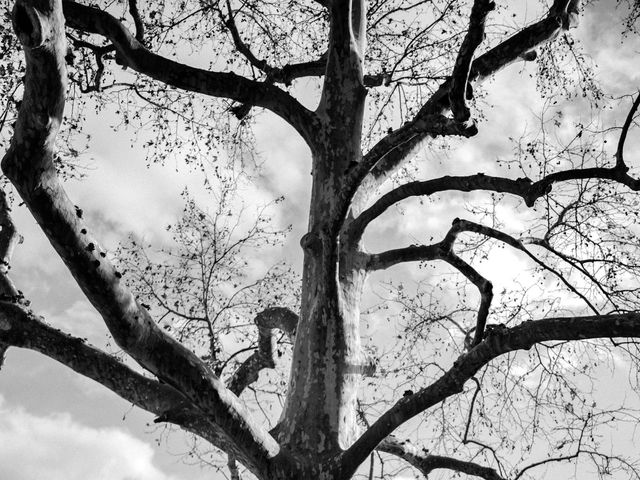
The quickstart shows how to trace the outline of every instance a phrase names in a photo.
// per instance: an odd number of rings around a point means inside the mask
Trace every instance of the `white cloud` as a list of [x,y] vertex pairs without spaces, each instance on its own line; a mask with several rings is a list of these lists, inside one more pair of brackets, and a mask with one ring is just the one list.
[[74,302],[69,306],[63,310],[55,313],[45,310],[41,313],[45,316],[47,322],[69,333],[79,337],[88,339],[92,344],[102,348],[105,342],[107,330],[101,318],[94,308],[87,300],[82,299]]
[[23,410],[4,406],[0,395],[0,475],[3,480],[83,480],[88,478],[98,480],[177,480],[176,477],[166,475],[153,465],[153,451],[151,447],[123,430],[112,428],[95,429],[77,423],[67,414],[55,414],[44,417],[33,415]]

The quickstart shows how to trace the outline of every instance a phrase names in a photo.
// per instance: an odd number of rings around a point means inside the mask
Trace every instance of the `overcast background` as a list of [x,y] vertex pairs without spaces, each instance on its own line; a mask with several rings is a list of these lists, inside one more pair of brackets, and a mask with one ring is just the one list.
[[[132,407],[105,388],[36,353],[10,348],[0,376],[0,480],[194,480],[219,478],[207,470],[185,464],[184,453],[189,449],[189,441],[180,434],[162,436],[162,428],[153,424],[151,415]],[[133,148],[116,133],[105,127],[104,118],[90,118],[86,129],[93,137],[88,155],[93,159],[87,178],[81,182],[73,181],[66,186],[74,203],[82,207],[87,220],[107,248],[112,249],[131,232],[150,239],[162,237],[164,227],[177,219],[183,209],[179,194],[187,184],[204,200],[205,194],[198,193],[199,177],[186,171],[154,165],[146,167],[140,145]],[[11,276],[37,311],[50,323],[101,346],[106,342],[106,330],[24,207],[14,209],[14,219],[25,240],[15,251]],[[258,206],[281,194],[287,198],[277,212],[277,221],[282,226],[292,224],[294,228],[283,254],[299,268],[300,255],[298,241],[306,225],[310,164],[308,150],[294,132],[273,115],[264,114],[256,127],[258,149],[265,161],[263,176],[245,197]],[[510,67],[487,85],[487,118],[480,126],[480,134],[449,153],[448,165],[455,165],[456,174],[473,173],[485,170],[498,156],[505,157],[513,150],[507,136],[519,137],[540,111],[543,102],[535,89],[534,66],[520,63]],[[614,1],[601,1],[587,12],[577,33],[598,66],[598,77],[609,94],[629,93],[640,87],[638,60],[640,45],[637,38],[628,39],[624,47],[620,47],[620,29]],[[382,226],[410,239],[421,222],[409,213]],[[637,149],[628,148],[627,163],[638,164]],[[518,265],[520,257],[513,255],[504,259]],[[509,275],[505,274],[494,281],[501,282],[509,283]],[[567,113],[577,117],[582,113],[574,108]]]

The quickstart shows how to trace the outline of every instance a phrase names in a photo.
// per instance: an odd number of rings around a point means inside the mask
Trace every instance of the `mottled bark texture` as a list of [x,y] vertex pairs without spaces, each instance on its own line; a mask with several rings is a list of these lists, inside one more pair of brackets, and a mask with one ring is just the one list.
[[[545,319],[508,328],[484,330],[492,299],[492,285],[455,254],[454,243],[459,231],[472,231],[490,236],[523,250],[524,246],[489,229],[459,220],[440,243],[369,254],[362,249],[362,235],[369,224],[394,204],[406,198],[451,190],[462,192],[480,190],[519,196],[530,206],[558,182],[584,178],[609,179],[638,191],[640,183],[628,175],[620,150],[616,167],[557,172],[536,182],[483,175],[445,177],[402,185],[379,197],[377,189],[426,137],[440,135],[472,136],[476,133],[466,101],[468,85],[491,75],[573,26],[580,3],[573,0],[555,1],[547,16],[474,59],[483,39],[484,23],[494,3],[483,0],[473,2],[467,34],[452,72],[411,121],[384,137],[368,152],[361,151],[362,127],[367,87],[364,73],[366,0],[319,0],[330,16],[329,49],[316,60],[271,70],[234,36],[239,52],[271,77],[263,83],[230,73],[211,72],[183,65],[150,52],[143,46],[144,31],[135,2],[131,6],[137,29],[134,37],[116,18],[103,11],[67,0],[17,0],[13,14],[14,26],[26,55],[25,93],[10,148],[2,162],[2,168],[121,348],[139,363],[152,377],[141,376],[109,355],[47,325],[24,304],[7,276],[9,257],[17,238],[5,202],[1,202],[0,267],[0,355],[8,345],[36,350],[93,379],[134,404],[157,415],[156,422],[171,422],[200,436],[228,453],[231,472],[237,477],[239,461],[261,479],[348,479],[375,448],[406,460],[424,474],[442,468],[491,480],[502,480],[493,468],[458,459],[429,454],[389,435],[405,421],[459,392],[476,372],[497,356],[545,341],[640,336],[640,314]],[[54,142],[62,118],[66,81],[64,16],[70,28],[106,37],[125,66],[170,86],[270,110],[284,118],[306,139],[312,153],[312,187],[308,232],[301,240],[304,258],[300,315],[279,307],[267,309],[254,319],[259,332],[258,350],[241,365],[225,386],[200,358],[159,329],[149,312],[140,306],[91,233],[80,208],[68,198],[54,170]],[[368,273],[399,263],[420,260],[444,260],[473,282],[481,293],[475,339],[467,345],[468,349],[436,382],[400,400],[363,433],[356,424],[356,394],[361,376],[369,369],[360,347],[360,300]],[[254,421],[238,396],[266,368],[272,368],[276,329],[295,339],[288,391],[279,424],[270,432]],[[319,107],[313,113],[274,84],[321,72],[325,76]]]
[[[20,294],[9,277],[10,263],[12,254],[15,247],[22,240],[15,227],[10,215],[8,203],[4,192],[0,191],[0,301],[5,302],[16,302],[21,300]],[[6,352],[9,346],[8,343],[0,341],[0,368],[2,368]],[[3,328],[1,324],[0,328]]]

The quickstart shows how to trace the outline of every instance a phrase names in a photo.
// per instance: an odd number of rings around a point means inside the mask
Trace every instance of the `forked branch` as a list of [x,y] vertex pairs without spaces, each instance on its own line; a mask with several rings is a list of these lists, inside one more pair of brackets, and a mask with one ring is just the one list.
[[372,270],[383,269],[402,262],[440,260],[445,261],[461,273],[478,289],[480,296],[480,304],[478,311],[475,329],[475,335],[472,345],[479,343],[482,339],[493,296],[493,287],[491,282],[485,278],[476,270],[454,252],[453,247],[458,235],[464,231],[470,231],[468,226],[459,219],[455,219],[452,226],[442,241],[431,245],[416,245],[369,255],[368,269]]
[[[404,126],[390,133],[379,141],[364,157],[351,181],[368,189],[373,189],[380,185],[400,164],[412,154],[422,141],[433,135],[427,131],[419,131],[408,139],[404,130],[407,126],[433,115],[444,115],[451,108],[450,97],[453,79],[449,78],[439,87],[410,122]],[[471,65],[467,78],[468,82],[480,81],[496,73],[510,64],[523,58],[529,52],[539,46],[556,38],[559,33],[575,25],[580,2],[576,0],[556,0],[546,17],[524,28],[511,37],[491,49],[476,59]],[[460,98],[459,92],[456,98]]]
[[158,416],[159,421],[169,421],[211,442],[219,448],[227,448],[233,451],[236,447],[225,440],[226,435],[200,410],[190,405],[183,395],[173,388],[136,372],[122,363],[116,358],[94,347],[87,344],[85,340],[69,335],[47,324],[25,306],[19,303],[4,301],[0,301],[0,341],[7,345],[33,350],[59,362],[74,371],[103,385],[131,404]]

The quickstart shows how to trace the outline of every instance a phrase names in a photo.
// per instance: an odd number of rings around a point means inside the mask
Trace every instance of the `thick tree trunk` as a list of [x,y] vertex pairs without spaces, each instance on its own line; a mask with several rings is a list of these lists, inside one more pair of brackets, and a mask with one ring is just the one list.
[[366,90],[363,85],[362,60],[365,5],[362,0],[340,0],[331,4],[331,38],[323,93],[316,113],[322,124],[312,144],[313,179],[308,232],[301,241],[304,252],[304,263],[300,319],[297,331],[288,395],[277,434],[281,445],[299,459],[315,462],[333,457],[354,442],[357,431],[356,418],[356,393],[363,365],[359,334],[359,304],[366,273],[359,263],[353,246],[345,244],[340,235],[352,194],[345,180],[350,168],[362,161],[361,136]]
[[356,392],[363,365],[359,335],[359,304],[366,273],[359,265],[355,255],[345,255],[340,252],[345,246],[339,245],[337,232],[332,231],[331,218],[327,213],[337,211],[335,190],[341,188],[339,179],[324,174],[322,165],[332,163],[323,158],[314,162],[319,166],[314,173],[314,183],[308,232],[301,241],[304,252],[304,263],[300,321],[297,330],[289,392],[278,433],[283,446],[303,458],[327,458],[348,447],[354,441],[356,432]]

